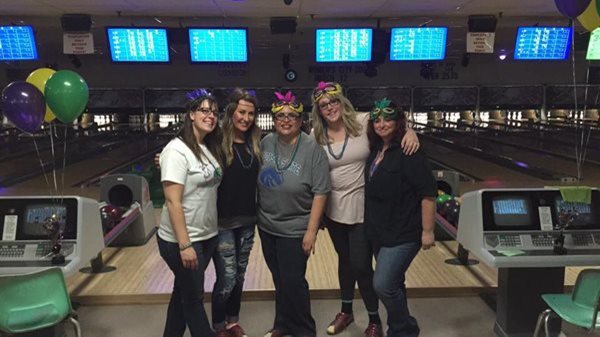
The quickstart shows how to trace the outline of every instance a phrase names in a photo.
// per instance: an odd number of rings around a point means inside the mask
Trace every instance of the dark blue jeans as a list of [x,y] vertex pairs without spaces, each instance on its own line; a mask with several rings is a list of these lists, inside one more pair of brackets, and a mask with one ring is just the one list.
[[211,329],[203,303],[204,289],[204,272],[217,245],[218,239],[215,237],[204,241],[194,242],[192,246],[196,252],[198,260],[198,268],[194,270],[190,269],[184,267],[181,260],[179,247],[177,243],[168,242],[157,236],[158,240],[158,245],[160,254],[174,274],[174,286],[167,312],[167,317],[163,337],[182,337],[187,326],[192,337],[210,337],[215,336],[215,332]]
[[255,226],[245,226],[237,228],[219,231],[218,240],[218,245],[213,258],[216,274],[216,280],[212,294],[212,317],[213,327],[218,328],[224,326],[226,322],[230,323],[237,322],[239,317],[244,280],[251,250],[254,242]]
[[275,288],[275,316],[273,328],[283,331],[294,336],[316,337],[316,324],[311,314],[310,297],[308,283],[305,276],[307,266],[308,256],[304,254],[302,247],[302,237],[296,238],[291,238],[276,236],[263,231],[259,230],[263,254],[268,267],[271,272]]
[[420,243],[414,242],[410,242],[391,247],[376,247],[376,266],[374,274],[373,285],[376,292],[379,298],[385,306],[388,316],[388,326],[387,337],[417,337],[420,331],[416,319],[410,315],[407,302],[405,282],[405,274],[412,261],[420,249]]

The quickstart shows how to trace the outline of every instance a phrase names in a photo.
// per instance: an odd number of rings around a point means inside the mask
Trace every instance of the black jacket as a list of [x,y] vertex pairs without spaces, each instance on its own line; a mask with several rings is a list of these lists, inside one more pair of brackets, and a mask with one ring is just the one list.
[[369,238],[378,246],[393,246],[407,242],[421,242],[422,223],[421,218],[421,200],[426,197],[435,197],[437,193],[437,184],[424,151],[420,150],[410,156],[405,156],[398,143],[392,143],[386,151],[383,159],[370,178],[369,173],[370,169],[378,151],[373,151],[368,158],[365,173],[365,213],[364,220]]

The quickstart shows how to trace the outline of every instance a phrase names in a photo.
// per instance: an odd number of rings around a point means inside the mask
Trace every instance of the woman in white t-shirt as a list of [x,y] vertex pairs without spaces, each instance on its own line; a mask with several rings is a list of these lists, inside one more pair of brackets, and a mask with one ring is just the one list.
[[[383,335],[378,309],[378,299],[373,288],[373,270],[372,265],[373,251],[366,237],[363,221],[364,209],[364,172],[365,164],[370,152],[367,131],[368,114],[358,114],[351,103],[344,95],[340,84],[331,82],[320,82],[313,92],[312,97],[313,107],[311,116],[314,136],[317,142],[326,150],[329,162],[332,188],[328,200],[328,204],[323,221],[329,232],[338,256],[338,274],[342,300],[341,310],[327,328],[326,332],[331,335],[339,333],[354,321],[352,306],[356,282],[369,316],[369,322],[365,332],[365,337],[379,337]],[[414,153],[419,147],[418,139],[413,129],[408,129],[401,145],[407,155]]]
[[160,254],[174,274],[174,286],[167,312],[167,317],[163,337],[182,337],[187,327],[192,337],[215,337],[203,305],[204,286],[204,272],[217,246],[217,191],[222,175],[220,145],[221,138],[217,115],[217,103],[213,96],[205,90],[201,89],[188,94],[190,101],[187,106],[182,130],[179,136],[168,143],[160,155],[161,179],[166,200],[162,213],[161,221],[158,232],[158,243]]

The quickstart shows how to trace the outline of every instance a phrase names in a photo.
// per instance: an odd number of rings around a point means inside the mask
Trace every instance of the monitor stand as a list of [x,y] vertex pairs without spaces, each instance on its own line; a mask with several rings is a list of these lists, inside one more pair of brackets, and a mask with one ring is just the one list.
[[[564,267],[552,267],[548,268],[498,268],[498,284],[496,314],[496,319],[494,330],[499,337],[531,337],[535,329],[538,315],[548,307],[541,297],[542,294],[551,293],[563,293],[565,269]],[[560,319],[552,319],[550,323],[550,333],[552,337],[558,336],[561,329]]]

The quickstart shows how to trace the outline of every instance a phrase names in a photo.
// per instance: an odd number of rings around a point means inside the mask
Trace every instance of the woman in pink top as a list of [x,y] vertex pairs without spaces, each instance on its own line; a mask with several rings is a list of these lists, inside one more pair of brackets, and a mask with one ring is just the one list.
[[[338,256],[338,274],[342,301],[341,310],[327,328],[327,333],[331,335],[339,333],[354,321],[352,306],[355,286],[357,282],[369,317],[369,323],[365,331],[366,337],[378,337],[383,335],[378,309],[378,299],[373,288],[373,270],[372,265],[373,251],[366,237],[363,221],[364,205],[364,173],[365,163],[370,153],[367,133],[368,113],[358,114],[349,100],[344,96],[341,86],[337,83],[320,82],[313,91],[312,98],[313,103],[312,116],[313,134],[316,140],[325,150],[328,156],[332,189],[328,201],[328,206],[323,221],[329,232]],[[419,147],[418,139],[413,129],[408,129],[401,145],[406,154],[413,154]]]

